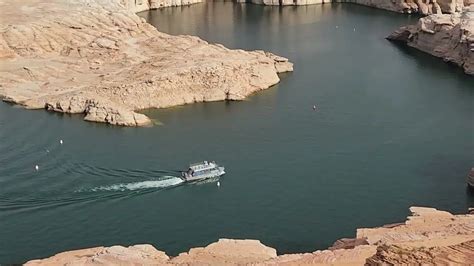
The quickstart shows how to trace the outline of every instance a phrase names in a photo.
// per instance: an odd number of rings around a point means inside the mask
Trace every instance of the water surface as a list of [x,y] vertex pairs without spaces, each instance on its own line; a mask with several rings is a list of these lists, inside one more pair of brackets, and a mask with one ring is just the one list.
[[[430,206],[458,213],[463,212],[474,203],[474,196],[466,190],[465,176],[474,163],[474,130],[473,125],[474,81],[456,68],[430,56],[391,44],[383,38],[398,26],[413,22],[417,18],[349,4],[319,5],[281,8],[216,2],[147,12],[139,14],[162,31],[172,34],[190,34],[234,48],[268,50],[289,58],[295,65],[295,72],[283,75],[281,83],[242,102],[221,102],[191,105],[146,112],[162,124],[151,128],[122,128],[83,122],[81,117],[25,110],[2,103],[0,107],[0,262],[10,263],[48,256],[61,251],[103,245],[149,243],[173,256],[194,246],[202,246],[223,237],[258,239],[281,252],[302,252],[325,248],[339,238],[354,236],[356,228],[376,226],[404,220],[411,205]],[[189,185],[177,184],[177,171],[189,163],[211,158],[226,166],[227,175],[220,180],[220,188],[213,182]],[[314,103],[320,107],[318,112],[311,110]]]

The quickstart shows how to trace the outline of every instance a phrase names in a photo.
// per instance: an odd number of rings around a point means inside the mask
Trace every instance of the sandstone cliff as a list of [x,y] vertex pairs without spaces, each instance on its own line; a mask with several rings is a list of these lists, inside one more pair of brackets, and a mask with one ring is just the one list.
[[85,114],[85,120],[127,126],[140,126],[150,124],[150,120],[145,115],[135,112],[142,109],[166,107],[197,102],[225,100],[240,100],[253,93],[271,86],[279,82],[278,72],[292,71],[292,64],[285,58],[261,51],[230,50],[221,45],[210,44],[196,37],[188,36],[172,36],[158,32],[155,28],[125,8],[119,1],[93,0],[62,0],[50,1],[21,0],[0,2],[2,13],[0,20],[0,98],[30,108],[44,108],[57,112]]
[[447,62],[453,63],[463,68],[466,73],[474,76],[474,4],[469,7],[471,8],[467,8],[461,13],[438,15],[431,15],[420,19],[418,24],[402,27],[387,37],[390,40],[397,41],[425,52],[444,59]]
[[474,215],[456,215],[430,208],[411,207],[412,214],[405,223],[390,225],[378,228],[357,230],[357,240],[350,240],[338,241],[330,250],[318,251],[302,254],[289,254],[277,256],[276,250],[266,246],[256,240],[236,240],[222,239],[203,248],[194,248],[173,258],[169,258],[165,253],[157,250],[150,245],[137,245],[126,248],[121,246],[105,247],[100,247],[60,253],[47,259],[29,261],[26,265],[102,265],[106,264],[135,265],[280,265],[355,265],[406,264],[410,265],[431,264],[466,264],[474,262]]

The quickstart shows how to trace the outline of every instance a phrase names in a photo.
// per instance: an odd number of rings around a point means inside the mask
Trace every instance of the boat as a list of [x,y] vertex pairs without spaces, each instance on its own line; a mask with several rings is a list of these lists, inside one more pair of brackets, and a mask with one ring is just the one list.
[[185,182],[190,182],[203,180],[212,178],[219,177],[225,174],[225,168],[222,166],[220,166],[214,162],[202,161],[204,162],[195,163],[190,165],[187,171],[182,172],[181,177]]
[[474,189],[474,168],[471,168],[471,169],[467,176],[467,182],[469,187],[473,189]]

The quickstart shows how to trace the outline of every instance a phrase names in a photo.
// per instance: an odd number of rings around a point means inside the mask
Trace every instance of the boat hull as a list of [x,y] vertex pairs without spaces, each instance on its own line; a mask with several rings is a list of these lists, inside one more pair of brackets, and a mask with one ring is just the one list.
[[185,175],[181,178],[186,182],[192,182],[204,180],[208,179],[213,178],[219,177],[225,174],[225,170],[224,167],[218,167],[216,170],[206,173],[195,176],[191,176],[184,174]]
[[470,188],[474,189],[474,168],[472,168],[469,173],[467,177],[467,183]]

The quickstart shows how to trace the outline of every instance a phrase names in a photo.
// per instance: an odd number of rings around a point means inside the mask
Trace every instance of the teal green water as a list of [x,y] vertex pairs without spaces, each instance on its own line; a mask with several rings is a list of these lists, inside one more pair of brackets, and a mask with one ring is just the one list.
[[[323,5],[279,8],[217,2],[148,12],[140,14],[163,31],[173,34],[191,34],[235,48],[268,50],[287,57],[295,64],[295,72],[282,76],[282,83],[241,102],[221,102],[191,105],[146,112],[163,124],[152,128],[121,128],[83,122],[81,117],[26,110],[0,103],[0,263],[10,263],[48,256],[61,251],[102,245],[150,243],[172,255],[195,246],[202,246],[221,238],[253,238],[275,248],[280,252],[302,252],[325,248],[339,238],[354,236],[356,228],[376,226],[404,220],[411,205],[430,206],[459,213],[474,205],[474,194],[466,189],[465,176],[474,163],[474,80],[457,69],[425,54],[398,47],[383,38],[400,25],[414,22],[416,18],[353,5]],[[227,173],[221,180],[219,189],[215,182],[187,185],[177,184],[177,171],[189,163],[206,159],[216,160],[226,166]],[[313,104],[319,105],[319,113],[312,110]]]

